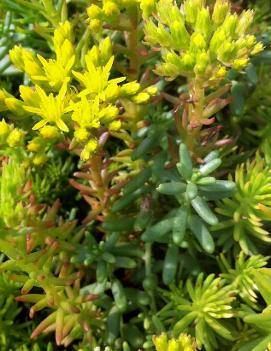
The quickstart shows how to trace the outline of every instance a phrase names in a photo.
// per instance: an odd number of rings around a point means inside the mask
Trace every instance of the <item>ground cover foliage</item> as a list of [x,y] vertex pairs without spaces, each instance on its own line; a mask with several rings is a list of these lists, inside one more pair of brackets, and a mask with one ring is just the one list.
[[271,351],[271,268],[270,264],[271,234],[271,100],[270,96],[271,34],[271,5],[269,1],[185,0],[69,0],[0,0],[0,335],[0,351],[43,351],[66,350],[89,351],[193,351],[198,350]]

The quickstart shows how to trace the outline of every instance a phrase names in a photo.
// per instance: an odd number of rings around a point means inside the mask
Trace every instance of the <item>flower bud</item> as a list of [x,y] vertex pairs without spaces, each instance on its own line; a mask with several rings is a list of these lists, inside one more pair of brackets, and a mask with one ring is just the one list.
[[226,76],[227,72],[226,68],[223,66],[221,66],[210,79],[211,80],[215,80],[222,79]]
[[172,64],[178,67],[179,66],[181,61],[181,57],[174,52],[168,52],[164,55],[163,56],[164,60],[168,63]]
[[217,51],[222,44],[223,44],[226,39],[226,36],[223,30],[217,30],[213,35],[213,36],[210,42],[210,51],[212,56],[215,57],[216,57],[217,53]]
[[74,135],[75,139],[80,142],[86,141],[87,140],[89,136],[89,131],[88,133],[87,129],[83,128],[79,128],[75,130]]
[[152,339],[156,349],[156,351],[167,351],[167,347],[168,343],[167,340],[167,336],[166,334],[162,334],[159,336],[154,336],[153,339]]
[[238,18],[237,14],[231,14],[227,16],[222,26],[223,30],[228,38],[234,38],[240,34],[237,31],[237,26]]
[[111,1],[107,1],[103,6],[103,11],[106,16],[117,16],[119,13],[119,9],[115,3]]
[[179,339],[178,337],[179,344],[183,347],[187,346],[191,344],[191,338],[186,334],[180,334]]
[[212,19],[213,21],[217,26],[222,24],[224,20],[229,12],[230,8],[230,4],[229,4],[228,0],[217,0],[215,4],[212,16]]
[[23,141],[24,136],[24,132],[23,131],[16,128],[12,130],[8,136],[7,140],[7,144],[11,147],[13,147],[21,145]]
[[196,58],[196,62],[197,62],[195,66],[194,71],[197,74],[203,74],[205,71],[209,63],[209,55],[205,52],[201,52]]
[[87,8],[87,12],[88,16],[92,19],[99,19],[101,17],[102,13],[102,12],[101,8],[94,4],[93,4]]
[[98,145],[97,141],[95,139],[91,139],[84,148],[81,153],[80,156],[82,160],[87,161],[90,157],[93,152],[97,149]]
[[178,76],[180,70],[175,66],[169,63],[162,63],[164,64],[157,65],[154,71],[157,75],[165,76],[174,77]]
[[253,35],[249,35],[247,36],[246,36],[244,40],[245,40],[245,47],[247,48],[251,48],[255,46],[256,44],[256,37]]
[[222,43],[218,50],[217,51],[217,56],[219,60],[220,61],[224,63],[228,63],[234,58],[235,54],[235,47],[231,42],[227,41],[223,43]]
[[191,24],[195,24],[197,19],[198,13],[202,8],[204,4],[204,0],[186,0],[184,3],[184,9],[186,20],[187,22]]
[[103,121],[110,121],[117,116],[118,116],[119,112],[119,110],[116,106],[112,105],[109,105],[105,107],[100,111],[99,117],[103,119]]
[[100,65],[105,65],[109,60],[112,56],[112,45],[111,41],[109,37],[107,37],[107,38],[100,42],[99,47]]
[[237,31],[238,35],[242,35],[245,34],[251,25],[253,21],[254,15],[254,11],[252,10],[246,10],[248,11],[243,11],[238,20],[237,29]]
[[67,40],[70,42],[74,41],[73,40],[73,33],[71,24],[69,21],[65,21],[65,22],[60,24],[55,30],[54,33],[54,37],[53,39],[55,48],[60,47],[61,47],[66,40]]
[[195,26],[195,32],[199,32],[205,37],[203,38],[208,38],[212,30],[212,25],[209,10],[208,8],[202,8],[198,13],[198,14]]
[[149,94],[145,92],[142,92],[137,95],[133,97],[133,101],[138,104],[147,103],[145,102],[149,101],[150,96]]
[[19,89],[21,98],[22,98],[24,102],[28,105],[34,106],[38,103],[39,99],[39,97],[36,91],[31,87],[26,86],[22,85],[20,85]]
[[32,160],[32,161],[35,166],[39,166],[43,165],[46,161],[47,157],[46,159],[46,155],[42,154],[38,154],[34,156]]
[[178,341],[175,339],[170,339],[168,343],[167,351],[179,351],[180,349]]
[[152,96],[156,95],[158,90],[156,86],[150,86],[148,87],[147,87],[144,91],[148,93],[148,94]]
[[9,97],[12,97],[12,95],[7,92],[3,89],[0,89],[0,111],[3,111],[7,110],[7,105],[6,107],[5,99]]
[[188,52],[184,54],[181,61],[183,66],[184,66],[185,69],[189,70],[193,69],[193,68],[195,64],[195,57],[192,53]]
[[262,43],[260,42],[256,44],[254,48],[251,52],[252,55],[255,55],[263,51],[264,49],[264,47]]
[[57,138],[59,135],[59,129],[54,126],[47,125],[43,127],[39,130],[39,131],[41,135],[44,139],[49,139],[49,140]]
[[206,42],[203,35],[200,33],[195,33],[197,32],[193,33],[191,37],[190,48],[192,51],[196,51],[201,50],[206,48]]
[[14,65],[17,68],[22,71],[24,70],[24,66],[23,55],[22,53],[24,49],[22,47],[15,45],[9,52],[9,56],[11,61]]
[[100,20],[96,19],[94,19],[90,21],[89,24],[89,28],[93,31],[98,31],[102,28],[102,24]]
[[23,107],[23,103],[22,101],[15,98],[15,97],[5,98],[6,107],[7,105],[8,110],[12,111],[16,116],[22,116],[26,115],[27,112],[25,111]]
[[42,150],[43,149],[42,140],[38,137],[35,138],[30,141],[29,142],[27,146],[27,149],[31,152],[38,152]]
[[9,126],[3,118],[1,122],[0,120],[0,141],[1,143],[5,141],[6,138],[9,133],[10,129]]
[[121,127],[121,122],[118,120],[116,120],[112,122],[109,124],[109,130],[112,131],[116,131],[120,129]]
[[135,81],[121,85],[121,94],[129,96],[134,95],[138,92],[140,88],[140,84]]
[[189,35],[185,27],[184,22],[185,21],[176,21],[176,20],[170,25],[170,29],[174,45],[174,46],[176,50],[180,50],[186,48],[189,43],[190,36]]
[[106,89],[105,92],[105,100],[110,101],[110,100],[114,100],[118,98],[120,93],[120,87],[116,84],[109,84]]
[[247,58],[243,58],[241,59],[237,59],[233,61],[233,63],[232,67],[237,70],[240,70],[247,66],[249,62],[249,59]]

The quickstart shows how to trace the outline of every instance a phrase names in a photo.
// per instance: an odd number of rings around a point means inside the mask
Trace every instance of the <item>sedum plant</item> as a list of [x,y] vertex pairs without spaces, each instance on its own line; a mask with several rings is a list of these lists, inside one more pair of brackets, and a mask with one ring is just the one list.
[[197,343],[200,348],[204,345],[206,350],[214,350],[218,348],[217,335],[227,340],[233,341],[236,337],[233,326],[227,325],[224,321],[234,316],[232,309],[232,304],[235,292],[234,287],[230,285],[226,285],[224,280],[219,277],[217,278],[213,275],[209,275],[205,280],[202,273],[198,277],[194,286],[190,279],[187,280],[184,291],[182,286],[172,288],[171,292],[166,293],[170,300],[169,304],[160,313],[162,318],[165,313],[165,318],[169,318],[171,314],[167,313],[168,308],[172,309],[173,315],[171,327],[174,335],[178,335],[193,323],[193,327]]
[[[39,351],[44,350],[111,351],[190,351],[199,350],[266,351],[271,345],[269,322],[270,296],[270,156],[268,90],[271,39],[265,9],[255,6],[256,14],[244,1],[214,0],[98,0],[94,2],[39,0],[0,0],[0,294],[0,351]],[[258,75],[266,84],[263,90],[257,79]],[[252,98],[245,100],[253,90]]]

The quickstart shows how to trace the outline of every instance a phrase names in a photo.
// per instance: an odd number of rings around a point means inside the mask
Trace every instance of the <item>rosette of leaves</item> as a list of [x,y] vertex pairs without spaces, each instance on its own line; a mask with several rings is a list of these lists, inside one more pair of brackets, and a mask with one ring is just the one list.
[[236,288],[237,294],[246,304],[257,310],[259,308],[257,296],[258,290],[257,284],[255,283],[255,279],[254,274],[267,264],[269,257],[258,255],[247,257],[242,251],[239,256],[235,260],[235,265],[233,268],[223,254],[220,255],[219,262],[222,271],[221,276],[225,280],[234,287]]
[[[36,339],[39,335],[51,332],[55,332],[56,345],[62,345],[66,347],[75,340],[80,339],[91,344],[93,341],[93,333],[92,328],[99,329],[103,324],[101,312],[97,309],[92,300],[98,297],[95,295],[80,294],[80,280],[82,273],[76,271],[66,263],[61,261],[57,255],[60,249],[59,244],[56,240],[51,240],[48,238],[42,249],[27,254],[17,242],[17,248],[13,247],[11,243],[0,240],[1,251],[8,255],[9,259],[1,264],[0,269],[15,273],[11,276],[13,280],[19,282],[21,286],[21,295],[16,297],[17,302],[18,301],[34,304],[30,309],[29,316],[33,318],[36,312],[46,308],[50,308],[48,315],[40,322],[32,332],[31,338]],[[62,247],[62,254],[65,258],[65,253]],[[35,287],[36,292],[29,292]]]
[[236,192],[232,198],[224,199],[219,202],[216,210],[222,217],[219,223],[212,229],[220,231],[226,235],[219,234],[218,244],[222,244],[225,250],[237,244],[246,253],[259,253],[259,244],[270,243],[271,239],[267,227],[265,227],[265,223],[269,222],[271,218],[271,213],[270,209],[271,201],[270,187],[271,175],[271,171],[269,166],[261,156],[257,155],[254,160],[245,163],[240,165],[236,168],[234,180],[236,184]]
[[50,342],[46,344],[41,340],[39,343],[33,342],[29,337],[31,330],[31,322],[24,317],[25,310],[18,303],[15,299],[19,292],[20,284],[11,280],[8,274],[0,273],[0,295],[1,293],[0,302],[0,351],[39,351],[44,350],[49,351],[53,351],[53,346]]
[[150,304],[150,299],[147,293],[135,287],[126,287],[117,276],[116,272],[121,269],[128,273],[132,269],[136,268],[138,259],[142,259],[144,253],[138,246],[133,243],[123,242],[119,241],[121,232],[114,232],[109,236],[107,240],[101,240],[98,244],[93,235],[88,235],[85,242],[78,246],[73,256],[71,256],[71,262],[76,265],[81,264],[91,270],[94,268],[94,274],[96,274],[96,280],[92,283],[82,288],[81,291],[83,295],[99,295],[100,299],[94,302],[99,306],[106,309],[106,327],[105,340],[106,344],[112,346],[120,337],[129,343],[126,345],[136,348],[141,347],[144,341],[144,337],[136,324],[123,325],[122,321],[126,314],[139,312]]
[[132,269],[136,267],[136,258],[140,258],[143,256],[143,252],[133,243],[119,241],[121,232],[114,232],[109,236],[107,240],[102,240],[98,243],[94,236],[88,233],[84,242],[79,244],[78,245],[70,259],[73,264],[82,264],[86,266],[90,266],[95,262],[97,265],[96,277],[98,282],[102,283],[108,279],[112,270],[121,268],[128,269]]
[[189,278],[183,288],[182,283],[177,287],[171,287],[170,291],[164,293],[168,301],[167,305],[163,309],[158,312],[159,317],[168,327],[176,337],[183,332],[187,332],[195,336],[197,345],[200,349],[203,345],[207,351],[217,350],[218,346],[222,341],[222,344],[235,340],[236,337],[233,324],[227,323],[227,319],[233,318],[234,314],[232,305],[236,291],[233,286],[227,284],[225,280],[219,277],[217,279],[213,273],[204,279],[204,274],[200,273],[194,285]]
[[32,176],[33,180],[32,189],[36,197],[38,203],[44,203],[51,204],[58,198],[63,198],[63,190],[68,182],[68,178],[71,174],[74,168],[74,166],[71,158],[67,158],[64,160],[59,156],[58,156],[44,164],[42,168],[36,169],[32,172]]
[[175,198],[179,204],[179,207],[173,209],[163,218],[158,222],[148,227],[142,235],[142,239],[147,242],[168,242],[168,247],[164,261],[163,282],[168,285],[174,278],[176,274],[179,248],[183,246],[184,242],[191,240],[191,233],[193,239],[198,250],[203,250],[209,254],[213,253],[215,249],[214,241],[207,227],[218,224],[218,219],[210,208],[208,202],[214,200],[224,198],[229,196],[235,191],[235,184],[231,181],[217,180],[215,177],[208,176],[219,167],[222,162],[217,152],[213,152],[206,156],[199,168],[193,168],[193,163],[188,150],[185,144],[180,144],[179,151],[179,155],[180,161],[177,165],[177,174],[176,172],[167,175],[172,178],[170,182],[160,184],[157,189],[160,194],[170,196]]
[[271,273],[270,268],[262,268],[254,271],[254,278],[258,288],[266,304],[266,306],[261,313],[257,313],[248,308],[244,307],[240,312],[240,315],[243,319],[246,324],[253,328],[255,334],[248,342],[244,342],[238,351],[252,350],[250,351],[265,351],[270,349],[271,341],[271,318],[270,307],[271,301],[270,297],[271,285]]

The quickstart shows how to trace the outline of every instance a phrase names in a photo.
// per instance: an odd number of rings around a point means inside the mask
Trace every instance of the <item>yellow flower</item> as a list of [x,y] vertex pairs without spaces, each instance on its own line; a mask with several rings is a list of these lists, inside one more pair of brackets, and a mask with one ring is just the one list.
[[99,94],[99,97],[103,100],[105,100],[105,90],[109,91],[109,90],[113,91],[111,85],[115,85],[125,80],[125,77],[116,78],[116,79],[109,80],[110,72],[111,68],[113,64],[114,58],[113,56],[109,59],[105,66],[100,66],[96,67],[93,62],[92,58],[89,54],[85,56],[87,71],[83,73],[73,71],[74,76],[84,85],[86,89],[81,92],[80,95],[94,95]]
[[54,43],[54,47],[55,49],[61,47],[66,40],[67,40],[70,42],[74,41],[73,40],[73,35],[71,23],[69,21],[65,21],[65,22],[60,24],[59,27],[55,29],[54,33],[54,37],[53,39]]
[[57,90],[60,89],[60,88],[65,80],[69,81],[70,79],[69,74],[75,60],[75,56],[72,56],[69,60],[65,66],[60,62],[58,60],[50,59],[48,61],[41,56],[37,55],[43,67],[44,73],[44,75],[32,76],[33,79],[37,81],[43,81],[48,82],[50,86]]
[[40,129],[40,133],[43,138],[46,139],[53,139],[58,137],[59,136],[59,132],[57,128],[54,126],[46,125]]
[[74,112],[72,114],[72,120],[78,123],[79,126],[83,128],[99,128],[100,126],[99,113],[99,98],[97,97],[96,96],[95,100],[90,101],[89,102],[85,96],[81,96],[81,101],[71,106],[71,108]]
[[10,49],[9,55],[12,62],[18,69],[23,71],[27,73],[30,77],[42,74],[42,70],[40,65],[35,54],[31,51],[27,49],[23,48],[19,46],[15,46],[11,51]]
[[42,120],[35,124],[32,129],[36,130],[42,127],[48,123],[54,123],[61,131],[68,132],[69,130],[62,118],[64,114],[70,111],[70,107],[67,106],[67,102],[65,98],[65,95],[67,91],[67,81],[62,86],[57,96],[54,96],[51,92],[48,96],[43,89],[36,85],[36,90],[40,99],[38,107],[34,106],[24,106],[25,110],[41,117],[42,117]]

